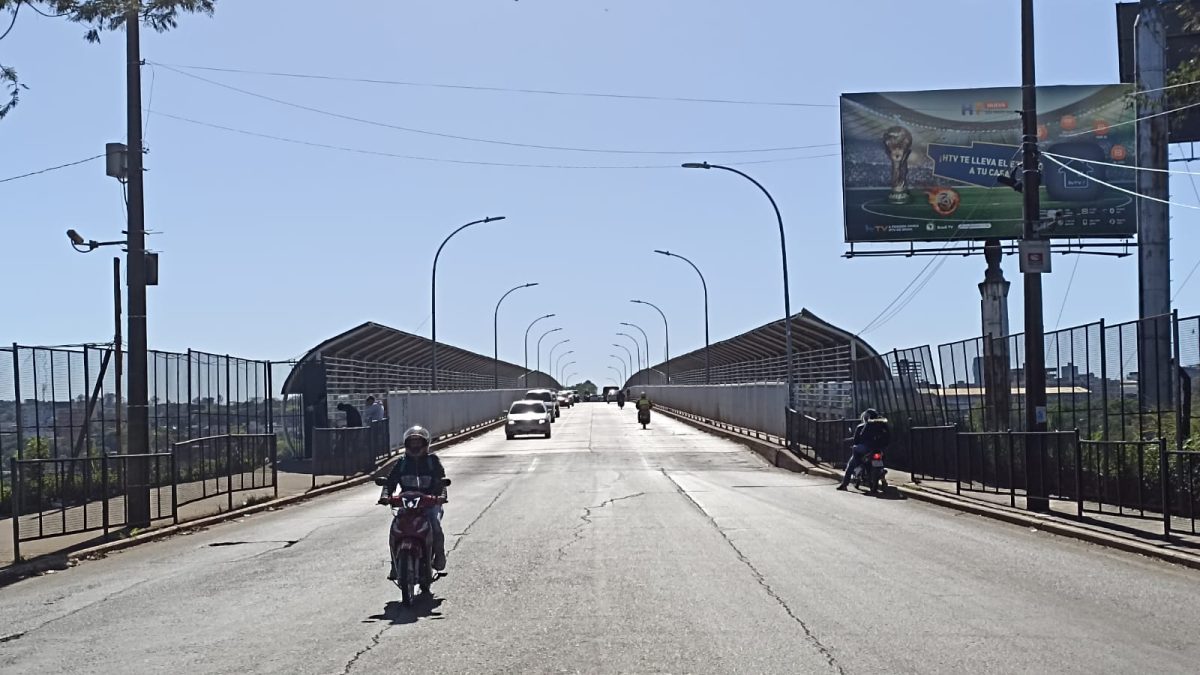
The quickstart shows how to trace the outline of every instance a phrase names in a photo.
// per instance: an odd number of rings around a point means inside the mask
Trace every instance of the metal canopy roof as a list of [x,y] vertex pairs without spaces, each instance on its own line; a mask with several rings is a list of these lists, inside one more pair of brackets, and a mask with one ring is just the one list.
[[[431,340],[373,322],[366,322],[321,343],[306,353],[289,374],[283,385],[283,393],[290,393],[293,377],[305,363],[322,358],[336,358],[367,362],[410,366],[429,369],[432,356]],[[439,371],[466,373],[490,376],[494,374],[496,361],[492,358],[439,342],[438,351]],[[515,378],[525,374],[523,366],[499,361],[499,375],[503,378]]]
[[[745,362],[784,357],[786,352],[784,321],[780,319],[727,340],[710,344],[711,367],[715,368]],[[878,357],[878,352],[862,339],[819,318],[806,309],[791,317],[793,336],[793,350],[797,354],[853,344],[857,358]],[[655,370],[666,371],[668,365],[672,374],[705,369],[705,351],[703,347],[654,366]]]

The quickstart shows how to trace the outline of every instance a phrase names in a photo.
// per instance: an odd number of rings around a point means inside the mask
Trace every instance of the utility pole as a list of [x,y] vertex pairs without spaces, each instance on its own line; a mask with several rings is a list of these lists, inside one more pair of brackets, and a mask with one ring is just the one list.
[[[128,338],[129,345],[128,382],[128,454],[143,455],[149,452],[149,420],[148,416],[146,270],[143,167],[140,35],[140,0],[130,2],[125,19],[127,43],[127,184],[128,216],[127,230]],[[127,527],[147,527],[150,523],[149,461],[145,458],[129,460],[127,467]]]
[[1164,201],[1169,199],[1168,168],[1169,123],[1167,116],[1161,114],[1165,107],[1165,49],[1167,38],[1160,1],[1142,0],[1135,24],[1135,62],[1138,109],[1137,143],[1138,165],[1136,191],[1150,199],[1137,199],[1138,228],[1139,288],[1139,390],[1142,410],[1157,411],[1170,409],[1173,397],[1172,339],[1169,316],[1171,312],[1169,207]]
[[[1034,34],[1033,0],[1022,0],[1021,11],[1022,41],[1022,60],[1023,236],[1021,257],[1024,282],[1025,411],[1027,432],[1045,432],[1047,427],[1042,274],[1042,269],[1025,268],[1030,252],[1048,262],[1049,253],[1037,231],[1040,220],[1040,194],[1041,176],[1039,163]],[[1044,512],[1049,510],[1049,503],[1043,489],[1044,436],[1032,433],[1026,437],[1025,452],[1027,507],[1030,511]]]

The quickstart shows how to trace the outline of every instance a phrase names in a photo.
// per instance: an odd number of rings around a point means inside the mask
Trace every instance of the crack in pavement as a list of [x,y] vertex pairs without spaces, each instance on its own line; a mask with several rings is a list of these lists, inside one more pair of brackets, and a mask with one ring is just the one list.
[[0,643],[16,640],[42,629],[52,624],[69,618],[84,611],[111,600],[124,593],[149,583],[156,579],[144,579],[112,592],[97,600],[86,604],[57,617],[51,618],[32,628],[0,637]]
[[506,492],[519,475],[526,473],[523,471],[514,475],[514,478],[509,480],[496,495],[462,531],[453,535],[457,538],[452,546],[445,552],[448,554],[454,552],[470,531],[497,502]]
[[348,675],[360,658],[380,644],[380,640],[382,636],[391,626],[389,625],[382,628],[371,637],[371,643],[354,654],[341,671],[342,675]]
[[610,505],[615,502],[645,496],[645,491],[619,497],[607,499],[597,505],[585,507],[584,512],[580,517],[581,523],[574,528],[572,532],[573,538],[562,546],[557,549],[557,560],[561,562],[565,557],[567,549],[583,539],[583,531],[586,526],[593,524],[592,517],[593,511],[598,510]]
[[819,653],[824,657],[831,668],[844,675],[846,670],[837,662],[832,652],[815,635],[805,621],[798,616],[736,544],[732,540],[724,529],[718,525],[713,517],[664,469],[660,469],[661,473],[675,486],[677,492],[685,498],[712,526],[736,554],[737,558],[749,569],[754,579],[763,589],[785,612],[801,629],[806,637],[816,648]]

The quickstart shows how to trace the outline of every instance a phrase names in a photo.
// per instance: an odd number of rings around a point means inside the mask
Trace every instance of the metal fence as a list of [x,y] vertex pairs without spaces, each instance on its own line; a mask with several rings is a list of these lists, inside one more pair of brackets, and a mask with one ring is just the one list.
[[[87,345],[75,347],[31,347],[17,345],[0,349],[0,457],[30,457],[74,458],[126,452],[124,421],[127,417],[125,389],[118,364],[125,356],[108,345]],[[258,434],[273,431],[271,363],[189,350],[185,353],[150,351],[148,357],[149,422],[150,426],[149,450],[155,453],[167,452],[174,443],[192,438],[229,433]]]
[[[1045,337],[1047,388],[1047,422],[1051,429],[1079,429],[1085,439],[1133,441],[1166,438],[1174,450],[1200,449],[1200,395],[1200,317],[1181,318],[1175,315],[1114,324],[1101,321],[1047,333]],[[977,338],[940,345],[938,352],[945,385],[940,390],[946,423],[959,424],[964,430],[999,431],[1024,428],[1025,405],[1024,338],[1019,334],[993,340]],[[1167,375],[1160,383],[1148,374],[1158,372]],[[1166,344],[1171,354],[1160,354]]]
[[[99,531],[105,533],[128,524],[128,503],[126,496],[132,491],[149,490],[152,519],[176,518],[173,458],[169,452],[143,455],[102,455],[98,457],[22,459],[11,458],[9,462],[10,488],[7,505],[12,514],[11,519],[15,558],[20,559],[20,542],[66,535]],[[131,484],[130,464],[146,460],[150,468],[148,485]]]
[[[1126,517],[1161,521],[1163,537],[1169,537],[1173,530],[1197,534],[1196,521],[1200,508],[1200,452],[1171,450],[1166,440],[1136,441],[1087,440],[1077,431],[1022,432],[962,431],[953,426],[914,427],[908,431],[912,448],[921,448],[913,457],[912,475],[921,480],[954,481],[956,493],[975,492],[1007,497],[1010,506],[1016,506],[1019,498],[1035,495],[1074,503],[1077,517],[1099,516]],[[1032,471],[1028,462],[1041,464]]]
[[[179,509],[187,504],[225,495],[227,508],[232,510],[234,492],[273,488],[277,497],[276,446],[274,434],[226,434],[175,443],[170,452],[141,455],[114,454],[60,458],[10,458],[8,465],[9,482],[0,500],[11,514],[15,553],[19,559],[21,542],[101,530],[104,534],[128,525],[128,496],[149,494],[151,522],[166,519],[179,523]],[[144,460],[149,467],[145,484],[137,483],[137,464]]]
[[228,510],[233,508],[233,494],[240,491],[274,488],[277,495],[277,443],[274,434],[225,434],[183,441],[175,444],[172,450],[174,457],[174,479],[177,491],[177,505],[181,506],[213,497],[225,495]]
[[352,476],[371,472],[378,468],[380,460],[390,457],[392,450],[389,437],[389,421],[385,419],[365,427],[326,428],[314,428],[313,433],[313,454],[311,462],[312,487],[316,487],[323,477],[330,482],[347,479]]

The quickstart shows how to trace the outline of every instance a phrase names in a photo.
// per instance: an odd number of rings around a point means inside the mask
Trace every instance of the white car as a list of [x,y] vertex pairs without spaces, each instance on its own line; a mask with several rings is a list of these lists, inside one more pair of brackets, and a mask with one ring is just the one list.
[[549,389],[534,389],[527,392],[524,397],[524,400],[536,400],[544,402],[548,410],[552,411],[554,419],[557,419],[561,414],[556,392]]
[[536,434],[548,439],[551,438],[551,425],[553,421],[552,414],[541,400],[521,400],[513,403],[507,412],[505,431],[507,440],[513,440],[517,435]]

